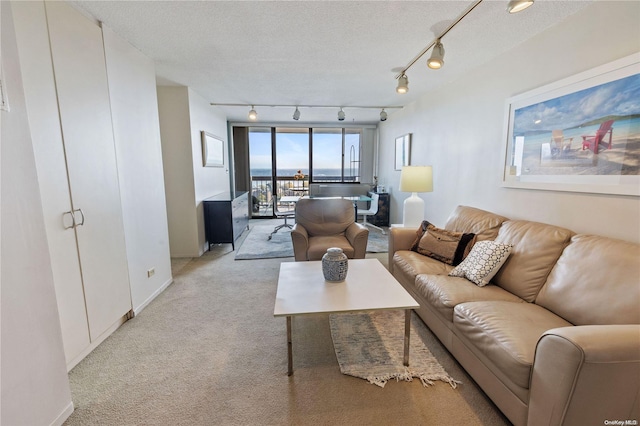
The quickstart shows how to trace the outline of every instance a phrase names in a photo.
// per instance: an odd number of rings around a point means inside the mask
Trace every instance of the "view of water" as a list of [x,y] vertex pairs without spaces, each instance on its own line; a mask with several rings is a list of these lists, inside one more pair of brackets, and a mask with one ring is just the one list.
[[[336,168],[334,169],[318,169],[314,170],[314,177],[325,176],[341,176],[341,169]],[[259,168],[255,169],[251,168],[250,172],[252,176],[271,176],[271,169]],[[277,175],[283,177],[293,177],[297,173],[298,169],[279,169]],[[309,173],[309,169],[300,169],[307,177]],[[348,175],[348,170],[345,170],[345,174]]]

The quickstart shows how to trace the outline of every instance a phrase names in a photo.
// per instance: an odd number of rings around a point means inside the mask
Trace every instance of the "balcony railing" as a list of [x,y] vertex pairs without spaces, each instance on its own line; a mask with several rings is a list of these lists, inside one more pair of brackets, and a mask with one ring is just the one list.
[[[253,205],[253,216],[264,216],[269,217],[273,216],[273,197],[275,193],[278,201],[284,196],[300,196],[309,195],[309,182],[308,178],[302,179],[296,179],[291,176],[276,176],[275,189],[272,186],[272,181],[271,176],[251,176],[252,186],[251,190]],[[319,177],[314,177],[314,182],[318,183],[339,182],[343,182],[342,176],[321,176]],[[293,209],[295,205],[288,203],[278,203],[278,211],[285,211]],[[351,181],[352,179],[346,178],[344,180]]]

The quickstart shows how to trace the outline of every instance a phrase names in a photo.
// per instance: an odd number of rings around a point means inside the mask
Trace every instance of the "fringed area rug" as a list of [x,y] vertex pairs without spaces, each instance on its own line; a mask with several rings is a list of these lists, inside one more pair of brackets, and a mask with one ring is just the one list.
[[425,387],[433,384],[437,380],[445,382],[455,388],[459,382],[453,379],[436,360],[415,331],[416,327],[425,327],[421,320],[412,313],[410,344],[409,367],[403,366],[404,341],[404,311],[400,310],[378,311],[366,313],[331,314],[329,318],[332,338],[341,373],[364,379],[383,388],[389,379],[411,381],[415,378],[419,378]]

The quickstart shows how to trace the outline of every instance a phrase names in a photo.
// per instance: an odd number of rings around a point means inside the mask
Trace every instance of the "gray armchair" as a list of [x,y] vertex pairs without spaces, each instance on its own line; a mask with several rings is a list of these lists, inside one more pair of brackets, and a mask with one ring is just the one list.
[[297,202],[295,212],[296,223],[293,228],[291,234],[296,261],[320,260],[329,247],[341,247],[348,258],[356,259],[365,257],[369,231],[365,226],[355,222],[355,215],[354,206],[351,201],[342,199],[315,199],[303,198]]

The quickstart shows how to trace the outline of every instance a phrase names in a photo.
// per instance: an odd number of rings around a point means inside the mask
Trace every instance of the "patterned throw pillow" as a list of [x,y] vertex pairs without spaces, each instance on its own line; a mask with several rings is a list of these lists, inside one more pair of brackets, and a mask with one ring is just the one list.
[[469,253],[476,240],[476,235],[472,233],[455,232],[442,229],[436,227],[432,224],[425,220],[417,231],[415,240],[412,245],[411,250],[454,266],[458,265]]
[[455,268],[449,274],[449,276],[460,277],[466,278],[481,287],[487,285],[492,278],[506,261],[512,249],[512,245],[499,243],[492,241],[480,241],[475,244],[467,257]]

